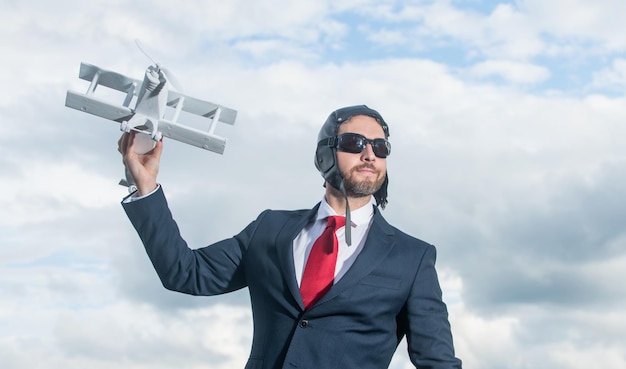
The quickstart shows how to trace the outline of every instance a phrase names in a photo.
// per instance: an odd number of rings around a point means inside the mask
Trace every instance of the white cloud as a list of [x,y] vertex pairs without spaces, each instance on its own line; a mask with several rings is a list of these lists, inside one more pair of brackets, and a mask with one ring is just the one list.
[[[111,180],[103,177],[91,169],[86,169],[74,163],[43,162],[39,161],[18,163],[22,170],[18,173],[2,174],[0,184],[0,207],[5,210],[0,214],[0,224],[4,226],[19,226],[27,224],[33,224],[75,215],[90,208],[100,208],[108,206],[114,201],[119,201],[120,190],[111,186]],[[95,192],[99,196],[92,196]]]
[[594,73],[591,87],[600,88],[610,88],[615,90],[618,92],[622,92],[626,90],[626,59],[620,58],[613,60],[612,65],[609,67]]
[[538,0],[524,0],[519,3],[520,9],[533,19],[537,28],[550,34],[558,40],[567,41],[577,40],[591,43],[586,52],[604,51],[623,52],[626,48],[626,42],[620,35],[626,31],[626,26],[621,15],[626,11],[626,4],[619,0],[608,0],[591,2],[582,0],[558,0],[549,2]]
[[499,77],[511,83],[518,84],[535,84],[543,82],[550,77],[550,71],[544,67],[530,64],[511,61],[502,61],[491,60],[478,63],[469,68],[470,75],[479,78]]
[[[45,361],[47,368],[82,368],[86,367],[105,368],[122,364],[128,368],[169,368],[174,367],[227,369],[245,366],[251,340],[252,327],[249,309],[236,306],[220,305],[188,311],[182,310],[164,319],[162,313],[147,306],[116,303],[88,309],[57,311],[49,316],[54,319],[55,325],[49,332],[35,336],[28,335],[0,339],[2,349],[0,353],[4,364],[16,369],[36,367]],[[43,311],[30,311],[40,317]],[[28,350],[28,355],[15,355]]]
[[623,368],[626,364],[626,359],[619,352],[623,346],[610,346],[591,344],[589,348],[581,350],[580,347],[572,344],[564,343],[552,348],[552,355],[554,359],[554,365],[574,369],[582,369],[592,367],[600,367],[608,369],[618,369]]

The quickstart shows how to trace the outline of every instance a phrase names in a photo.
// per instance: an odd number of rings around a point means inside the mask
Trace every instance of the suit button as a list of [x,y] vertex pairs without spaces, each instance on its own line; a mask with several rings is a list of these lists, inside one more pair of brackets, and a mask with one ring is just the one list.
[[302,328],[307,328],[309,324],[308,320],[301,320],[299,326]]

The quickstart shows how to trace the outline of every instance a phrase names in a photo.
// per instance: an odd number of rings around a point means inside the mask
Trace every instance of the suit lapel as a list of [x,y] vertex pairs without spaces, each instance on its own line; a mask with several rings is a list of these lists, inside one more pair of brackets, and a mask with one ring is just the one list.
[[304,308],[299,288],[295,274],[293,251],[293,241],[302,230],[316,215],[320,204],[318,203],[315,207],[308,212],[302,212],[303,216],[295,217],[288,220],[278,235],[276,239],[277,254],[279,259],[279,263],[284,273],[282,273],[285,283],[291,293],[302,309]]

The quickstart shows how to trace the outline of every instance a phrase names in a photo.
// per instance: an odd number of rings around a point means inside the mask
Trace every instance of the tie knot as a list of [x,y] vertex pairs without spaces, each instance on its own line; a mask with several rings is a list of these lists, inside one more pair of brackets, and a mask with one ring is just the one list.
[[346,225],[346,218],[342,216],[329,216],[327,219],[327,228],[331,228],[334,230],[336,230]]

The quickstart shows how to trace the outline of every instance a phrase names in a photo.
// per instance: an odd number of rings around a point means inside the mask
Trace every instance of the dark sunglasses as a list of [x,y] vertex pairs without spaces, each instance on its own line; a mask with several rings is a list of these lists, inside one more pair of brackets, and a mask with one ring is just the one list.
[[366,147],[368,143],[372,146],[372,150],[376,157],[385,158],[390,155],[391,149],[391,145],[389,141],[383,138],[369,139],[357,133],[345,133],[329,139],[328,142],[329,146],[334,147],[342,151],[352,153],[361,153]]

